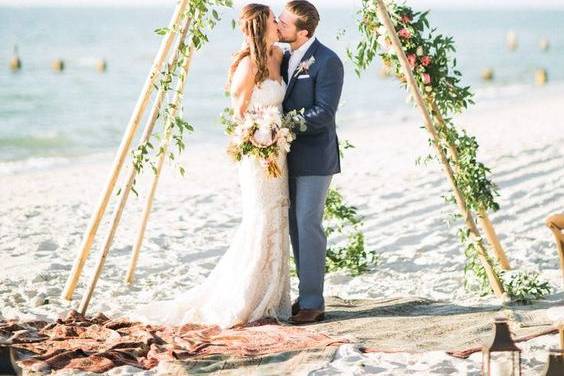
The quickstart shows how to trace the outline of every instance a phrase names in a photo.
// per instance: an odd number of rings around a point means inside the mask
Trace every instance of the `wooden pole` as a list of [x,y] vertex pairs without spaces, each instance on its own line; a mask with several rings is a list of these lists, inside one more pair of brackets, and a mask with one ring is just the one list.
[[562,350],[564,350],[564,323],[561,323],[559,326],[559,330],[560,348]]
[[[153,65],[139,97],[125,133],[114,161],[111,172],[108,178],[105,189],[100,198],[98,206],[91,219],[88,227],[84,236],[80,251],[76,258],[70,274],[62,294],[63,299],[71,300],[77,284],[85,264],[102,218],[108,205],[112,192],[115,187],[119,174],[126,158],[133,139],[150,99],[153,88],[154,82],[158,78],[159,72],[169,52],[176,33],[169,32],[162,42],[159,50],[154,60]],[[171,19],[169,28],[172,30],[184,14],[190,0],[180,0]]]
[[[126,283],[132,283],[134,279],[134,275],[141,247],[143,242],[147,224],[151,212],[155,194],[164,162],[168,153],[168,147],[173,133],[170,130],[170,119],[175,117],[178,109],[181,105],[182,94],[184,90],[184,86],[185,80],[180,80],[173,102],[176,105],[172,108],[169,120],[165,126],[165,136],[162,145],[161,144],[162,151],[157,162],[156,172],[153,179],[149,193],[146,200],[146,204],[142,215],[142,219],[137,234],[137,238],[132,252],[132,256],[126,277],[125,279]],[[186,66],[185,71],[188,72],[194,48],[193,44],[191,45],[188,58],[185,61]]]
[[488,260],[487,252],[483,244],[477,227],[471,212],[468,208],[460,191],[457,186],[454,178],[454,174],[446,156],[439,144],[439,138],[435,128],[430,114],[425,104],[409,65],[408,61],[383,0],[375,0],[378,15],[383,22],[392,40],[392,44],[400,61],[401,67],[405,77],[412,96],[416,102],[419,109],[424,119],[426,129],[430,133],[438,156],[443,166],[458,206],[461,213],[477,248],[478,257],[484,268],[490,284],[495,294],[499,298],[503,298],[505,292],[498,276]]
[[[98,279],[103,269],[106,259],[111,247],[132,187],[137,174],[135,167],[131,166],[124,185],[121,189],[122,194],[117,208],[113,216],[109,233],[106,238],[93,276],[89,284],[89,287],[81,303],[80,312],[84,314],[90,301]],[[151,113],[140,143],[143,144],[149,140],[151,136],[157,120],[162,103],[166,94],[165,87],[161,85],[155,102],[152,108]],[[180,48],[185,41],[191,20],[187,19],[178,39],[178,44],[168,68],[171,75],[174,73],[170,71],[176,65],[179,59],[180,52]]]
[[[159,156],[157,169],[149,195],[147,199],[147,206],[144,211],[144,226],[141,227],[144,232],[148,215],[147,212],[149,210],[153,200],[156,188],[156,183],[162,167],[166,153],[168,143],[170,140],[172,133],[168,131],[170,124],[170,118],[165,125],[165,143],[163,152]],[[193,45],[191,45],[188,56],[183,62],[181,66],[180,74],[184,78],[178,80],[173,101],[175,106],[171,112],[170,117],[175,116],[177,110],[181,104],[179,103],[183,93],[186,80],[194,49]],[[94,275],[93,275],[88,287],[87,293],[83,297],[79,310],[83,314],[85,314],[97,282],[100,276],[109,248],[108,246],[101,255]],[[138,250],[136,246],[133,251],[134,255]],[[138,238],[143,236],[142,232]]]
[[[478,215],[478,222],[485,233],[492,248],[499,262],[502,269],[506,270],[510,270],[510,264],[491,221],[490,220],[487,212],[484,208],[480,208]],[[436,119],[442,126],[446,126],[446,123],[434,99],[429,98],[428,101],[432,107],[432,113]],[[454,161],[459,162],[458,153],[454,145],[449,143],[449,151],[451,154]]]
[[494,227],[488,215],[486,210],[482,208],[479,211],[477,215],[480,226],[483,229],[494,252],[501,268],[505,270],[511,270],[511,266],[504,250],[500,242]]

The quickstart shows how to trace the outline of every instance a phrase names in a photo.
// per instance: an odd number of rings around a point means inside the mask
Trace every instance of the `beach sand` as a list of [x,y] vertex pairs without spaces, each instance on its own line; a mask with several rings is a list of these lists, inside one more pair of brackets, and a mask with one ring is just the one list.
[[[440,165],[415,166],[416,158],[430,153],[427,137],[414,110],[397,124],[371,124],[368,120],[362,127],[340,128],[340,139],[349,141],[357,147],[347,151],[343,163],[343,173],[335,177],[334,185],[340,188],[348,202],[358,207],[365,220],[366,247],[379,253],[381,262],[367,273],[355,278],[342,272],[327,274],[325,294],[346,299],[418,298],[451,303],[458,306],[500,306],[492,297],[481,298],[465,291],[463,284],[464,255],[456,236],[456,224],[449,227],[445,220],[455,209],[441,198],[450,191]],[[237,169],[224,152],[225,143],[191,144],[188,138],[188,148],[182,158],[188,174],[183,178],[169,165],[162,176],[139,262],[134,286],[126,286],[123,282],[144,203],[146,188],[152,173],[148,172],[138,180],[139,197],[132,195],[88,312],[102,311],[109,316],[122,316],[142,303],[158,299],[166,299],[202,281],[226,249],[240,219],[240,207]],[[112,164],[113,152],[74,159],[50,168],[0,176],[0,319],[45,317],[53,320],[60,313],[77,307],[100,250],[110,216],[106,216],[72,303],[65,302],[60,295]],[[555,288],[547,302],[562,302],[558,256],[552,235],[543,222],[549,214],[564,212],[564,121],[561,110],[564,99],[564,87],[556,85],[543,88],[530,88],[526,94],[493,104],[479,103],[457,119],[457,124],[476,136],[480,145],[480,159],[492,168],[494,181],[499,185],[501,210],[491,216],[513,268],[539,271]],[[479,352],[464,360],[448,357],[449,344],[445,342],[443,351],[427,351],[419,353],[360,353],[358,343],[341,346],[333,360],[312,373],[318,375],[338,373],[357,374],[371,373],[394,374],[479,374],[481,359]],[[547,349],[557,343],[556,335],[540,337],[522,344],[526,372],[540,372],[547,357]],[[109,374],[143,373],[130,367],[120,367]],[[294,277],[292,284],[295,297],[297,282]]]

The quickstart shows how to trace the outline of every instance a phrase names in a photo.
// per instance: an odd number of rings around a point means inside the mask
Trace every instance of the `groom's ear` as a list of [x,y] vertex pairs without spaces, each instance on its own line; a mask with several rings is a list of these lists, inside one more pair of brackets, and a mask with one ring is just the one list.
[[297,33],[298,36],[304,38],[308,39],[312,37],[309,35],[309,31],[305,29],[302,30],[299,30]]

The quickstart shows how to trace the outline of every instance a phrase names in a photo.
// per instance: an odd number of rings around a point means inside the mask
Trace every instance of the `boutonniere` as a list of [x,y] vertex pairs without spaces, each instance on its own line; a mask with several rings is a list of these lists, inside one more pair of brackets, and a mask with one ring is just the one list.
[[298,68],[295,73],[293,77],[296,77],[302,73],[308,73],[309,69],[315,62],[316,61],[314,56],[311,56],[308,60],[301,62],[298,66]]

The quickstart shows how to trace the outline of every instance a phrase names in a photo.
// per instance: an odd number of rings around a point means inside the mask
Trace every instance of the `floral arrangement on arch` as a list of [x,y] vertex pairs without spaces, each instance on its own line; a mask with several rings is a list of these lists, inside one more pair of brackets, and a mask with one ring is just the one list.
[[[457,62],[455,57],[450,56],[455,50],[453,38],[439,34],[435,34],[436,28],[430,28],[428,17],[429,11],[419,12],[415,11],[409,6],[397,4],[393,1],[387,0],[386,5],[416,80],[422,92],[433,97],[443,113],[459,112],[473,104],[470,87],[461,85],[461,72],[456,69]],[[378,18],[376,12],[376,6],[374,0],[362,0],[363,6],[359,28],[362,34],[363,38],[358,45],[354,54],[349,50],[348,54],[355,64],[358,75],[369,66],[377,55],[380,56],[388,72],[395,75],[401,82],[405,83],[399,60],[392,47],[391,40],[383,24]]]
[[[462,84],[462,74],[457,68],[457,61],[453,55],[456,51],[452,37],[436,33],[436,28],[431,28],[428,18],[429,11],[417,12],[403,2],[399,5],[393,0],[383,0],[416,82],[431,116],[439,137],[439,145],[443,150],[454,173],[455,182],[470,210],[479,215],[484,212],[498,210],[499,206],[496,200],[499,190],[490,178],[490,169],[477,159],[479,145],[475,137],[468,135],[464,129],[457,129],[454,124],[453,116],[461,112],[473,103],[470,87]],[[349,50],[348,55],[355,65],[355,70],[358,76],[372,63],[376,56],[380,57],[387,72],[399,79],[402,86],[407,88],[407,81],[404,76],[398,56],[392,46],[392,39],[377,12],[377,2],[373,0],[363,0],[358,23],[361,39],[354,52]],[[496,260],[490,259],[490,263],[503,280],[504,287],[515,300],[535,300],[549,293],[551,288],[545,282],[533,277],[534,273],[523,271],[516,273],[507,273],[500,268]],[[465,268],[465,286],[471,290],[478,290],[482,295],[488,294],[491,290],[484,268],[478,260],[478,253],[474,242],[470,239],[468,230],[463,226],[458,231],[459,239],[465,250],[467,260]],[[432,154],[418,160],[426,162],[437,159]],[[449,202],[454,203],[456,199],[451,195],[444,198]],[[454,214],[451,218],[461,218],[460,214]]]

